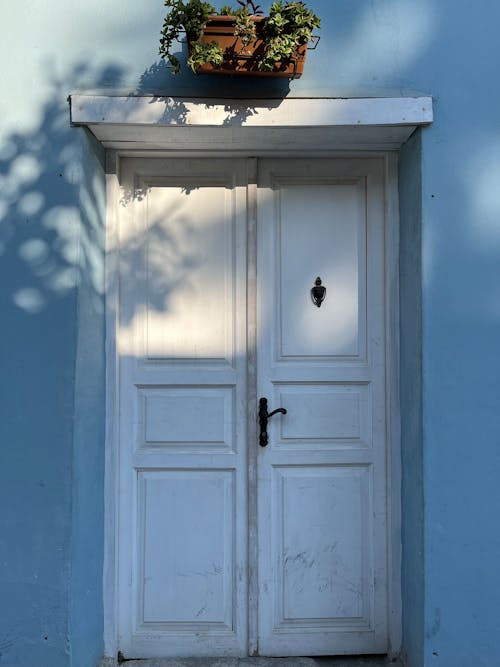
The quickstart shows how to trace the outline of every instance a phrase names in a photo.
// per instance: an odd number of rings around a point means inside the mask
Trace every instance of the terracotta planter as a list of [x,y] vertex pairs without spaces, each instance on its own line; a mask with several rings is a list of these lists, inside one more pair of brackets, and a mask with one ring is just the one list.
[[[224,61],[222,65],[214,67],[208,63],[196,69],[198,74],[220,74],[240,76],[247,75],[269,77],[275,77],[298,78],[302,75],[307,51],[307,44],[300,45],[297,49],[294,57],[282,63],[276,63],[273,69],[263,71],[258,69],[257,62],[264,52],[264,44],[262,38],[266,17],[253,17],[256,27],[257,39],[244,47],[241,37],[235,35],[235,17],[213,15],[207,22],[199,41],[206,43],[217,41],[224,50]],[[194,40],[188,34],[188,48],[191,53],[191,45]]]

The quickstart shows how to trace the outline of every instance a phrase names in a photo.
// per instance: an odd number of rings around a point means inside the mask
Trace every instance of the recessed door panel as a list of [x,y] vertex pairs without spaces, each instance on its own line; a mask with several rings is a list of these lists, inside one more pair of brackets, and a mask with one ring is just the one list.
[[235,268],[234,247],[234,193],[232,188],[214,185],[209,182],[202,187],[182,187],[174,185],[151,186],[148,190],[146,201],[147,224],[146,235],[145,280],[147,309],[146,354],[149,359],[165,359],[178,362],[185,360],[232,360],[232,332],[234,328],[234,307],[232,289]]
[[190,471],[169,470],[139,473],[139,543],[143,545],[138,590],[139,628],[153,627],[169,631],[205,631],[216,628],[232,632],[234,611],[233,515],[234,493],[233,474],[229,471]]
[[[279,431],[275,442],[276,446],[298,449],[306,447],[310,451],[318,448],[361,447],[369,447],[371,443],[371,388],[368,383],[316,382],[290,383],[274,384],[274,400],[276,404],[287,405],[287,418],[280,420],[278,425]],[[305,412],[307,419],[302,418]]]
[[[279,349],[279,359],[354,358],[364,355],[365,308],[365,204],[363,182],[356,181],[351,183],[337,182],[319,185],[285,183],[275,190],[277,253],[275,284],[280,286],[280,318],[277,318]],[[312,305],[311,290],[318,276],[326,290],[325,298],[319,307],[314,307],[314,326],[310,326]]]
[[139,447],[167,448],[171,451],[178,450],[185,451],[194,450],[207,451],[225,449],[234,451],[235,441],[235,394],[234,387],[178,386],[142,387],[138,389],[139,404]]
[[295,466],[274,468],[273,491],[275,509],[272,520],[276,528],[273,532],[275,553],[282,555],[274,586],[274,596],[276,628],[296,631],[299,626],[305,629],[312,627],[347,630],[371,629],[373,625],[372,590],[370,584],[370,574],[373,568],[371,543],[372,521],[370,468],[366,466]]

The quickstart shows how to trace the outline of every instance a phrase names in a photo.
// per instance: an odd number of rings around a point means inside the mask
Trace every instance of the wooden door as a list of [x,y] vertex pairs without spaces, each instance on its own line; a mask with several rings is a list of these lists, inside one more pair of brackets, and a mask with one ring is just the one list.
[[[119,646],[125,657],[212,656],[245,656],[250,649],[264,655],[300,655],[385,652],[387,644],[384,334],[383,182],[381,160],[260,160],[256,211],[249,190],[246,160],[200,159],[126,159],[121,168],[122,197],[119,209],[119,309],[117,334],[119,427],[118,608]],[[247,436],[248,397],[256,393],[248,384],[269,400],[269,410],[284,406],[288,414],[274,416],[268,424],[269,444],[263,448]],[[247,249],[247,225],[257,214],[257,290],[246,275],[253,276],[255,248]],[[327,293],[320,308],[312,302],[310,290],[319,275]],[[256,588],[249,587],[249,572],[258,572]],[[249,475],[249,462],[256,460],[258,476]],[[246,305],[257,300],[257,313]]]
[[196,160],[124,160],[121,177],[123,188],[120,216],[120,307],[117,343],[119,359],[120,414],[119,531],[119,648],[126,657],[245,655],[247,648],[247,481],[246,458],[246,174],[244,161]]
[[[384,208],[382,163],[378,160],[263,160],[259,170],[258,261],[258,396],[269,399],[269,412],[281,406],[288,414],[277,414],[269,420],[269,443],[258,454],[259,650],[262,655],[315,655],[383,652],[387,651],[386,478],[384,288]],[[317,307],[310,293],[318,277],[326,291],[324,301]]]

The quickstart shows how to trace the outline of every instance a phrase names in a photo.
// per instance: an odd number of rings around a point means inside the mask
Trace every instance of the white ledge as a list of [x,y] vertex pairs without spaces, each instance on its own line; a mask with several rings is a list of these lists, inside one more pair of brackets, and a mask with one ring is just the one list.
[[[222,141],[227,148],[246,150],[252,148],[273,150],[297,140],[296,129],[301,128],[306,130],[308,146],[312,142],[311,148],[325,149],[356,147],[379,148],[397,148],[405,141],[417,126],[432,123],[432,97],[364,98],[296,98],[274,99],[222,99],[163,97],[124,97],[75,94],[71,96],[71,124],[87,126],[106,147],[119,148],[153,148],[199,149],[206,146],[208,137]],[[207,135],[208,128],[212,128],[212,135]]]
[[72,95],[71,100],[71,119],[74,124],[126,124],[167,126],[171,125],[236,126],[250,127],[255,126],[281,127],[347,125],[418,125],[432,122],[432,97],[370,98],[291,98],[276,100],[216,100],[163,97],[119,97]]

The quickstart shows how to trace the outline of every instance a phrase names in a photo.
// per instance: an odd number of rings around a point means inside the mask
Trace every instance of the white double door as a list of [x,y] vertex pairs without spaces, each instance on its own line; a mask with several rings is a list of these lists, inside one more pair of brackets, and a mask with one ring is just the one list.
[[[116,344],[118,364],[118,428],[117,607],[119,648],[126,657],[362,654],[387,651],[387,586],[384,247],[384,189],[381,159],[262,160],[194,159],[123,159],[117,220],[119,255]],[[258,398],[267,397],[269,411],[286,408],[268,420],[268,446],[259,447]],[[319,307],[310,293],[318,276],[326,292]]]

